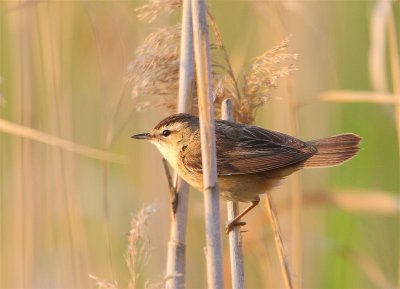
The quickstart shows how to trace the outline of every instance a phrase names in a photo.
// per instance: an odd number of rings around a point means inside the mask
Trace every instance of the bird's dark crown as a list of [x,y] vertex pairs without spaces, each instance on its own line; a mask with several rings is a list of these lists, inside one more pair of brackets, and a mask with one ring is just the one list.
[[198,122],[198,118],[195,116],[189,114],[183,113],[179,113],[170,116],[164,119],[160,122],[154,127],[154,130],[157,130],[161,128],[166,126],[170,126],[174,124],[175,123],[187,123]]

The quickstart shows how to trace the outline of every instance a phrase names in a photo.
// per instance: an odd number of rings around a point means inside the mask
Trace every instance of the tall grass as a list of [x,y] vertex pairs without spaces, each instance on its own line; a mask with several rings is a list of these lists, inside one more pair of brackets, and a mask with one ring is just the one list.
[[[146,265],[141,267],[137,287],[142,288],[146,280],[161,280],[164,273],[169,229],[169,197],[159,154],[150,145],[133,143],[129,138],[132,133],[146,131],[166,114],[160,110],[141,112],[135,110],[137,104],[161,99],[142,94],[134,98],[130,71],[135,50],[150,33],[157,33],[157,27],[167,27],[181,15],[173,2],[166,14],[157,16],[150,26],[137,22],[135,10],[141,4],[127,1],[80,2],[74,1],[10,1],[0,1],[0,225],[1,287],[89,287],[94,285],[88,274],[93,273],[107,280],[115,280],[120,284],[129,279],[129,272],[123,259],[131,212],[140,210],[143,203],[158,202],[159,208],[147,224],[151,251]],[[261,126],[295,134],[305,140],[346,131],[358,133],[364,137],[363,147],[358,157],[344,166],[317,172],[305,171],[291,187],[288,182],[271,192],[289,256],[299,256],[293,268],[296,287],[313,288],[330,287],[342,288],[391,286],[399,281],[398,197],[399,193],[398,81],[399,4],[391,2],[381,33],[387,33],[386,48],[382,50],[386,74],[387,91],[373,91],[368,71],[368,49],[377,39],[369,37],[370,23],[375,3],[362,1],[297,2],[289,1],[232,2],[228,10],[224,1],[209,1],[209,6],[224,47],[214,51],[219,62],[229,56],[228,78],[215,78],[225,94],[242,97],[243,78],[235,84],[244,62],[249,70],[255,58],[290,34],[290,46],[284,54],[300,54],[295,62],[298,69],[288,85],[281,81],[276,90],[267,91],[270,96],[252,121]],[[246,217],[247,232],[242,234],[247,288],[282,288],[283,281],[274,247],[273,233],[266,221],[266,212],[260,207]],[[206,287],[205,276],[202,197],[194,191],[189,206],[187,244],[187,287]],[[103,195],[107,190],[108,224],[106,228]],[[291,191],[301,191],[293,211]],[[164,47],[168,53],[179,54],[178,46]],[[230,284],[229,274],[224,274],[225,284]],[[162,74],[157,79],[173,80]],[[299,217],[293,223],[291,214]]]

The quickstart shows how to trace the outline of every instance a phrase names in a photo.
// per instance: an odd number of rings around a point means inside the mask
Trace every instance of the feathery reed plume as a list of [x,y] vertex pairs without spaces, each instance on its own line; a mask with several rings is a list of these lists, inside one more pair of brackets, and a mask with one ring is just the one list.
[[[289,44],[289,38],[286,38],[280,43],[259,56],[254,58],[253,62],[236,77],[233,71],[227,50],[224,46],[222,38],[211,12],[207,8],[207,19],[214,35],[210,41],[212,73],[212,83],[214,99],[214,116],[220,119],[222,102],[227,98],[231,99],[235,108],[234,113],[234,120],[243,123],[254,123],[256,110],[271,98],[271,91],[276,88],[280,79],[297,70],[292,61],[297,59],[298,54],[284,53]],[[138,111],[162,107],[171,112],[176,112],[179,74],[179,42],[181,31],[180,24],[174,26],[160,29],[147,37],[142,45],[136,50],[135,58],[128,67],[128,80],[132,85],[132,95],[135,99],[138,95],[157,99],[139,102],[136,107]],[[175,0],[149,0],[146,4],[137,9],[139,19],[147,19],[147,22],[151,22],[163,12],[170,13],[181,6],[181,1]],[[198,101],[195,86],[194,88],[192,114],[198,115]]]
[[130,64],[128,68],[128,81],[132,86],[131,91],[133,99],[140,96],[157,97],[156,102],[147,100],[138,104],[137,109],[143,110],[149,107],[163,107],[169,110],[175,111],[176,105],[176,96],[178,91],[179,77],[179,56],[180,24],[174,26],[160,29],[148,36],[140,47],[138,47],[135,53],[135,58]]
[[211,46],[214,90],[214,98],[215,114],[220,114],[221,106],[224,99],[231,98],[235,107],[234,114],[234,119],[239,122],[246,123],[254,123],[256,110],[267,102],[271,97],[271,91],[277,87],[279,79],[288,75],[298,69],[290,62],[297,59],[297,54],[284,53],[289,44],[289,38],[285,38],[282,42],[255,58],[248,68],[242,70],[238,77],[235,76],[230,61],[228,53],[225,47],[217,25],[210,11],[208,11],[208,18],[214,34],[214,42]]
[[164,13],[171,14],[173,11],[182,6],[182,1],[180,0],[148,0],[148,2],[135,10],[137,13],[137,17],[139,21],[141,21],[149,23],[153,22],[161,13]]
[[[291,61],[297,59],[297,54],[284,53],[284,50],[288,47],[289,39],[285,39],[279,44],[257,57],[245,72],[238,79],[234,76],[228,56],[219,36],[214,36],[216,44],[211,45],[213,85],[215,115],[219,117],[223,100],[227,98],[231,98],[235,108],[234,119],[239,122],[246,123],[254,123],[256,110],[271,98],[271,91],[277,87],[279,80],[297,69]],[[180,25],[160,29],[149,35],[135,53],[135,59],[131,62],[128,72],[128,79],[132,86],[132,97],[146,96],[157,99],[144,101],[137,103],[137,110],[141,111],[151,108],[163,107],[171,112],[176,111],[176,96],[178,92],[179,68],[179,51]],[[193,94],[193,114],[197,114],[198,109],[197,102],[197,93]],[[217,31],[214,27],[214,35],[219,35]]]
[[[136,215],[132,217],[130,230],[128,234],[128,247],[125,258],[130,274],[130,279],[128,283],[128,289],[137,289],[137,281],[140,275],[139,270],[140,265],[147,261],[149,249],[149,244],[148,237],[146,233],[146,227],[148,219],[155,213],[156,209],[155,204],[151,204],[142,208]],[[96,281],[96,285],[101,289],[118,289],[118,282],[115,280],[110,282],[89,273],[90,278]]]
[[118,282],[115,280],[111,282],[102,279],[94,275],[90,274],[89,273],[89,277],[95,281],[98,289],[118,289]]
[[286,38],[279,44],[254,59],[248,72],[244,76],[243,93],[244,97],[240,106],[240,115],[245,118],[241,121],[250,123],[254,122],[254,116],[257,109],[268,101],[271,97],[271,90],[277,87],[278,83],[278,80],[289,75],[289,74],[297,69],[290,61],[297,59],[297,54],[284,53],[289,43],[289,38]]
[[143,208],[136,216],[132,218],[131,223],[131,228],[128,235],[128,249],[125,257],[129,270],[131,277],[128,286],[129,289],[136,289],[137,287],[136,283],[138,278],[140,275],[138,268],[141,264],[147,260],[148,256],[148,249],[149,243],[148,238],[146,232],[146,225],[149,218],[156,210],[154,203]]

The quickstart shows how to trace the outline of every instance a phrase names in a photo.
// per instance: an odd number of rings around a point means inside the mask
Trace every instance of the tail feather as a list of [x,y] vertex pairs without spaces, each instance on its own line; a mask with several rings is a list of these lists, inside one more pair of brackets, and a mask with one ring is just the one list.
[[317,167],[329,167],[339,165],[349,160],[356,155],[359,150],[359,144],[362,138],[357,135],[348,133],[350,134],[343,134],[330,137],[322,139],[309,141],[308,143],[313,145],[318,149],[317,153],[307,160],[305,162],[303,165],[308,168]]

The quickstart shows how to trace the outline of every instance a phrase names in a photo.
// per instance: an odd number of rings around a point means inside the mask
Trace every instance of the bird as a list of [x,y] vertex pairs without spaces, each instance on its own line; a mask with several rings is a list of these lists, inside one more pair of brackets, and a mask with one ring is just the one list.
[[[226,200],[251,203],[244,211],[227,224],[226,229],[228,233],[236,226],[246,224],[239,221],[260,202],[260,195],[269,191],[278,185],[282,179],[299,170],[305,168],[331,167],[339,165],[351,159],[358,153],[361,137],[352,133],[341,134],[330,137],[308,141],[304,141],[283,133],[265,129],[258,126],[222,120],[215,120],[216,157],[218,186],[221,197]],[[199,120],[197,116],[184,113],[177,113],[169,116],[159,122],[150,132],[132,135],[133,139],[145,139],[155,145],[174,170],[189,184],[199,190],[203,190],[202,162]]]

